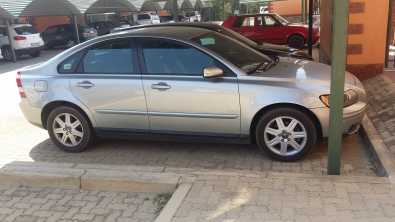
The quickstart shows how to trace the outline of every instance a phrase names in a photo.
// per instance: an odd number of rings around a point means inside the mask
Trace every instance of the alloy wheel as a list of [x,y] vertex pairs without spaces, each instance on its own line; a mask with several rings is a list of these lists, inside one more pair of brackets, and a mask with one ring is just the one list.
[[273,152],[281,156],[291,156],[297,154],[303,150],[306,145],[307,141],[307,133],[306,129],[301,122],[296,119],[292,117],[286,116],[281,116],[276,118],[271,121],[265,126],[264,133],[264,140],[267,147]]
[[56,139],[62,144],[65,146],[70,147],[74,147],[80,144],[83,139],[84,135],[84,129],[80,120],[75,116],[69,113],[59,113],[55,118],[53,122],[53,126],[52,129]]

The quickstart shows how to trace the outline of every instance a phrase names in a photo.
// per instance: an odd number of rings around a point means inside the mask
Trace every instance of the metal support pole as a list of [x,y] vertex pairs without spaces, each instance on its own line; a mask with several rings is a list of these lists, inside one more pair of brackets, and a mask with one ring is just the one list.
[[178,20],[178,11],[177,7],[178,3],[177,0],[168,0],[171,1],[171,13],[173,16],[174,21],[177,22]]
[[328,156],[328,175],[340,175],[341,158],[341,154],[343,126],[342,122],[343,118],[344,92],[345,79],[346,59],[347,36],[349,1],[332,0],[333,7],[332,42],[332,61],[331,82],[330,109],[330,126],[329,133]]
[[301,22],[304,23],[305,21],[305,9],[306,5],[305,4],[305,0],[301,0]]
[[80,42],[79,31],[78,27],[78,23],[77,16],[75,15],[73,15],[73,20],[75,31],[77,43],[78,45]]
[[[385,67],[388,68],[389,68],[389,55],[391,42],[392,42],[394,38],[393,19],[393,0],[389,0],[389,11],[388,18],[387,35],[386,47],[385,62]],[[394,66],[395,68],[395,63]]]
[[308,26],[309,24],[308,33],[308,53],[311,57],[312,56],[313,44],[313,12],[313,0],[309,0],[309,21]]
[[17,57],[16,56],[14,44],[11,34],[10,35],[11,31],[10,22],[7,20],[6,19],[7,33],[9,42],[12,55],[12,61],[15,62],[17,61]]
[[239,15],[240,13],[240,0],[233,0],[232,11],[233,15]]

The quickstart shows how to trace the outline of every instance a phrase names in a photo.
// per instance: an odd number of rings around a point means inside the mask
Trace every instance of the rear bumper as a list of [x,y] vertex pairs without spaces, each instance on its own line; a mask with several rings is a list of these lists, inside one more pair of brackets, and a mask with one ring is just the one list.
[[27,100],[23,98],[19,104],[21,110],[26,119],[32,124],[41,128],[44,128],[42,124],[41,117],[41,110],[42,109],[31,106]]
[[[364,117],[366,112],[367,104],[362,102],[360,102],[350,107],[345,108],[343,112],[343,128],[342,132],[345,134],[353,133],[359,126],[361,124],[362,120]],[[328,137],[329,135],[329,130],[330,112],[329,108],[318,108],[316,109],[312,109],[313,112],[316,116],[320,122],[322,130],[322,136],[324,137]]]
[[29,48],[17,49],[15,51],[16,54],[28,54],[37,52],[43,50],[44,46],[41,46],[37,47],[33,47]]

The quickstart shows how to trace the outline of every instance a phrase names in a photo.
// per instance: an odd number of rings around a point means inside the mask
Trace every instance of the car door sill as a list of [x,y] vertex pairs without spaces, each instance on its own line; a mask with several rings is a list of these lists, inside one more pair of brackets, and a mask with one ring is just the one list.
[[162,141],[175,141],[186,142],[209,143],[207,142],[216,143],[226,143],[247,144],[251,143],[249,136],[245,135],[241,136],[237,134],[228,134],[190,133],[177,132],[161,131],[157,131],[151,132],[144,130],[118,129],[108,128],[95,128],[96,134],[99,138],[123,139],[128,140],[139,140]]

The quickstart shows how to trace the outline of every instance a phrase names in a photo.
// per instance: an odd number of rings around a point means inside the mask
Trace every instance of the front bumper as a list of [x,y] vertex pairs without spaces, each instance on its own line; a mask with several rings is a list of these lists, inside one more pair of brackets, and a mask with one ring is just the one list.
[[[349,107],[346,107],[343,111],[343,130],[342,130],[344,134],[348,134],[351,133],[357,129],[365,115],[367,106],[367,104],[363,102],[359,102]],[[326,108],[322,108],[312,109],[312,111],[316,116],[318,119],[321,125],[322,131],[322,137],[329,137],[329,133],[330,109],[325,107]]]
[[22,99],[20,103],[19,104],[21,110],[26,119],[32,124],[41,128],[44,128],[42,124],[41,117],[41,109],[39,108],[34,107],[31,105],[29,103],[26,99]]

